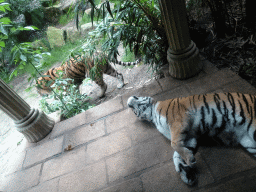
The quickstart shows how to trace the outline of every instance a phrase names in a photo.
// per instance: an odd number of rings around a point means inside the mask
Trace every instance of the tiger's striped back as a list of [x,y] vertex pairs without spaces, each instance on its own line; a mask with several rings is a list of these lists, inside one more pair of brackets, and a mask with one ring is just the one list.
[[171,125],[178,121],[183,122],[187,122],[187,125],[183,128],[189,131],[192,129],[202,134],[209,132],[210,136],[220,133],[226,126],[225,132],[229,128],[233,130],[238,133],[248,131],[251,137],[255,139],[256,111],[256,100],[255,96],[249,94],[235,93],[213,93],[215,94],[196,95],[182,98],[178,98],[172,99],[165,101],[160,101],[157,106],[157,110],[161,116],[166,116],[168,125]]

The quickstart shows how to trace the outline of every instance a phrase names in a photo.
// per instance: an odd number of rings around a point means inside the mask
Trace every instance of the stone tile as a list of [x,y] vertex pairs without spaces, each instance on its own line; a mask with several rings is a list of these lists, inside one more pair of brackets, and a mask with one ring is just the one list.
[[28,169],[17,172],[7,176],[1,178],[0,189],[0,191],[19,191],[24,190],[33,186],[37,185],[39,181],[39,177],[41,166],[41,164],[37,165]]
[[250,169],[256,167],[256,162],[250,156],[240,149],[229,148],[219,147],[203,147],[199,150],[206,163],[207,163],[214,177],[218,180],[219,180],[230,175]]
[[204,161],[201,157],[199,153],[196,154],[197,168],[199,173],[198,176],[198,181],[196,185],[192,187],[190,187],[181,180],[180,175],[180,174],[175,171],[175,167],[173,163],[173,161],[169,162],[158,168],[156,168],[152,170],[141,175],[142,180],[145,191],[192,191],[190,190],[199,187],[201,187],[214,182],[214,180],[207,166]]
[[10,174],[22,169],[22,166],[25,158],[26,152],[24,151],[20,152],[10,151],[8,153],[4,154],[1,158],[0,174],[1,174],[5,175]]
[[197,164],[198,176],[198,178],[197,187],[201,187],[207,185],[211,183],[214,183],[214,179],[212,174],[206,163],[203,159],[201,155],[202,154],[198,152],[195,156]]
[[203,63],[203,71],[208,74],[212,74],[217,72],[220,71],[216,66],[209,61],[208,60],[204,60],[202,61]]
[[137,96],[152,96],[161,92],[162,92],[162,90],[157,81],[155,79],[154,81],[149,84],[150,85],[145,85],[142,87],[130,92],[123,95],[122,98],[125,109],[127,106],[127,101],[129,97],[134,95]]
[[26,191],[29,192],[58,192],[58,188],[59,178],[55,178],[57,179],[53,179],[49,181],[42,183],[41,183],[38,185]]
[[114,186],[112,186],[102,190],[99,191],[101,192],[133,192],[131,191],[136,192],[143,192],[143,188],[141,180],[138,178],[134,178],[136,179],[132,179],[121,183]]
[[171,149],[170,142],[162,136],[160,136],[148,140],[132,148],[117,154],[112,157],[108,158],[106,161],[109,179],[110,182],[114,181],[147,168],[159,163],[166,161],[172,158],[173,150]]
[[174,168],[173,162],[170,162],[159,168],[151,170],[150,172],[145,173],[141,175],[143,186],[145,192],[152,191],[161,191],[180,192],[184,192],[191,191],[192,187],[190,187],[183,182],[180,178],[179,174],[175,172],[175,166]]
[[31,148],[28,149],[24,163],[24,167],[26,167],[32,165],[50,157],[51,157],[62,152],[63,138],[64,137],[61,137],[54,139],[35,147]]
[[109,135],[101,138],[96,141],[89,144],[88,144],[86,152],[86,158],[91,162],[96,161],[102,158],[113,154],[128,148],[131,147],[131,140],[128,133],[124,130],[123,130],[116,132]]
[[107,118],[106,117],[106,122],[107,132],[110,133],[117,130],[121,129],[129,125],[131,125],[137,121],[139,121],[138,120],[137,116],[133,113],[131,109],[127,109],[123,111],[115,114]]
[[183,86],[181,86],[176,88],[175,88],[172,90],[158,94],[152,97],[154,98],[154,99],[158,101],[162,101],[174,98],[181,97],[185,97],[191,95],[187,88]]
[[108,115],[117,111],[123,109],[123,107],[121,97],[117,97],[117,98],[110,100],[99,105],[88,110],[73,117],[69,119],[56,124],[51,134],[51,138],[57,137],[59,135],[63,134],[68,131],[73,129],[81,125],[93,122],[98,119]]
[[203,78],[199,79],[198,80],[186,83],[185,87],[186,86],[188,88],[192,95],[195,94],[199,94],[206,93],[213,90],[218,89],[222,88],[220,87],[231,82],[233,82],[239,79],[241,77],[239,77],[229,69],[224,69],[222,70],[217,72]]
[[107,118],[106,121],[107,133],[111,133],[118,130],[125,129],[121,131],[125,131],[127,135],[131,138],[132,144],[134,145],[149,138],[153,137],[157,135],[161,135],[155,127],[154,125],[146,121],[139,120],[137,116],[129,109],[127,109],[123,111],[112,116]]
[[88,122],[88,118],[87,120],[85,112],[83,112],[73,117],[63,121],[56,123],[51,133],[50,134],[50,138],[54,138],[65,133],[66,132],[75,128]]
[[250,175],[252,176],[239,177],[241,178],[234,179],[230,181],[226,182],[223,184],[218,184],[218,186],[214,185],[216,186],[209,188],[205,188],[201,189],[198,191],[196,192],[217,192],[215,191],[222,192],[255,192],[256,186],[256,181],[255,183],[256,177],[256,175]]
[[69,144],[70,146],[71,144],[72,148],[84,143],[102,136],[106,133],[105,132],[104,120],[100,120],[102,121],[98,121],[92,124],[89,124],[82,127],[81,128],[70,133],[65,136],[65,143],[64,147],[66,148]]
[[175,79],[170,76],[169,77],[163,78],[158,80],[158,81],[161,86],[163,90],[164,91],[171,90],[182,85],[184,85],[185,81],[183,80],[181,80]]
[[146,140],[153,137],[162,135],[156,128],[154,124],[149,122],[140,120],[138,119],[139,120],[132,124],[131,124],[125,128],[124,128],[127,133],[131,139],[132,143],[132,145],[137,145],[137,144]]
[[245,80],[241,78],[240,79],[236,81],[222,87],[223,92],[238,92],[252,94],[256,95],[256,88],[254,87]]
[[83,170],[77,171],[64,176],[60,177],[59,186],[59,191],[63,192],[67,191],[68,192],[72,191],[73,192],[78,192],[85,191],[83,192],[92,191],[101,188],[107,184],[106,173],[106,167],[104,162],[101,162],[97,163],[87,167],[83,167]]
[[120,110],[123,109],[123,106],[121,97],[117,97],[114,99],[110,100],[90,109],[85,112],[84,112],[87,118],[89,118],[87,122],[88,123],[89,123],[103,117]]
[[44,163],[43,167],[42,174],[40,181],[43,182],[62,175],[65,174],[69,173],[73,171],[76,171],[80,169],[86,165],[85,151],[85,147],[82,147],[82,148],[75,150],[70,151],[60,156],[50,160]]

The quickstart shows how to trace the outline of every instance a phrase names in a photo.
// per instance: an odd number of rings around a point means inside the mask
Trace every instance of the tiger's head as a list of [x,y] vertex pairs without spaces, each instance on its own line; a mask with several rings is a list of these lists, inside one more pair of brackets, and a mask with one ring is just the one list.
[[152,113],[152,107],[154,102],[153,98],[149,97],[140,97],[132,96],[128,99],[127,103],[128,107],[132,108],[133,112],[140,118],[138,119],[144,120],[151,121],[153,120]]

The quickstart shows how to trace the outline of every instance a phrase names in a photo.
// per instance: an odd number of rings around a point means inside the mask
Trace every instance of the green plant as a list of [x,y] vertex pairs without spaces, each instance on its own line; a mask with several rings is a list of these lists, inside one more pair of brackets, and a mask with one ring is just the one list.
[[60,47],[55,47],[49,52],[52,54],[48,55],[44,55],[43,58],[43,62],[51,64],[48,66],[50,66],[57,62],[61,62],[66,59],[67,59],[67,55],[70,55],[71,52],[77,49],[77,48],[82,46],[84,42],[84,39],[78,39],[78,40],[72,43],[71,42],[67,42],[64,46]]
[[59,21],[58,20],[59,24],[63,25],[63,26],[67,24],[72,20],[73,20],[73,19],[75,15],[75,13],[71,11],[69,11],[65,14],[61,15]]
[[[17,22],[20,26],[22,22],[25,25],[34,25],[40,28],[44,25],[44,16],[42,8],[41,1],[35,0],[7,0],[11,7],[13,11],[11,12],[9,12],[9,17],[10,17],[12,21],[17,20]],[[20,22],[18,18],[21,16],[19,15],[23,15],[24,17],[24,21]]]
[[[51,94],[51,95],[44,97],[40,100],[40,106],[42,110],[48,114],[56,111],[61,110],[61,115],[66,119],[74,116],[75,115],[85,111],[90,108],[94,107],[87,102],[86,103],[86,99],[88,99],[87,95],[79,93],[79,89],[77,87],[74,83],[73,79],[62,79],[62,73],[60,70],[59,75],[59,76],[55,81],[55,83],[51,86],[56,94]],[[58,97],[55,95],[58,94]],[[48,101],[51,100],[51,102]]]
[[[23,43],[19,44],[15,39],[15,34],[17,34],[17,32],[23,31],[27,31],[36,30],[37,28],[33,26],[21,27],[15,27],[15,26],[9,18],[10,17],[2,17],[0,20],[0,47],[1,69],[1,77],[8,81],[9,80],[15,75],[16,77],[18,70],[22,70],[26,64],[30,62],[37,61],[37,57],[40,55],[39,50],[37,51],[28,48],[28,43]],[[8,16],[8,12],[6,11],[11,11],[9,3],[5,3],[5,1],[4,0],[0,0],[0,11],[4,13],[2,14]],[[18,63],[18,68],[15,69],[12,74],[11,74],[9,79],[7,79],[7,75],[9,75],[13,60],[17,65]]]
[[[124,47],[129,47],[133,52],[136,57],[143,56],[144,62],[152,67],[153,71],[157,71],[164,65],[167,63],[167,55],[168,43],[163,23],[159,6],[157,2],[153,0],[148,1],[144,0],[124,0],[116,3],[114,8],[111,11],[110,2],[107,0],[101,4],[100,8],[97,8],[93,0],[88,0],[96,12],[101,12],[102,18],[102,22],[100,23],[95,31],[105,38],[102,46],[102,50],[108,52],[108,59],[111,60],[116,59],[118,52],[118,48],[121,42],[123,43]],[[95,11],[91,11],[91,17],[92,19]]]
[[[42,71],[42,69],[41,65],[43,64],[42,61],[43,55],[49,55],[51,54],[47,52],[43,52],[43,49],[41,48],[35,50],[30,42],[25,42],[27,43],[21,43],[16,45],[12,48],[12,52],[15,63],[17,66],[12,72],[10,76],[10,80],[13,77],[18,75],[18,73],[20,73],[25,72],[23,71],[29,72],[30,76],[28,79],[28,81],[36,79],[38,78],[38,73],[39,75]],[[34,81],[30,82],[32,83]]]

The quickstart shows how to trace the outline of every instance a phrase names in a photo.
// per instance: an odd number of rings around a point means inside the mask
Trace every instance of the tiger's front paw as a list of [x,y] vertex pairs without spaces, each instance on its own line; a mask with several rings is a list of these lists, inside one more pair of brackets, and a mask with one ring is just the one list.
[[197,180],[196,165],[195,167],[196,162],[193,162],[191,166],[187,165],[185,162],[178,153],[178,152],[175,151],[173,157],[174,164],[175,166],[175,170],[179,173],[180,173],[181,178],[186,184],[190,185],[194,185]]

